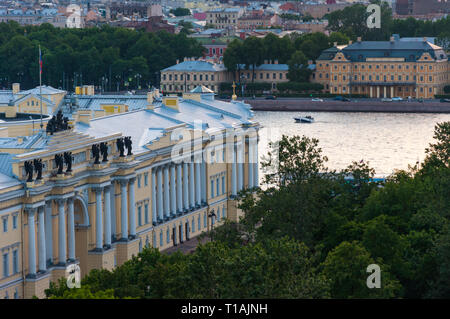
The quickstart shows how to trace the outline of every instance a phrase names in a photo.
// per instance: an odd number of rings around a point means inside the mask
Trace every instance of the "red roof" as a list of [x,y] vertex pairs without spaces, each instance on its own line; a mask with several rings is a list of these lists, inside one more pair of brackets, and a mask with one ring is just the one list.
[[286,3],[280,6],[279,8],[284,11],[294,10],[295,7],[293,3],[288,3],[290,2]]

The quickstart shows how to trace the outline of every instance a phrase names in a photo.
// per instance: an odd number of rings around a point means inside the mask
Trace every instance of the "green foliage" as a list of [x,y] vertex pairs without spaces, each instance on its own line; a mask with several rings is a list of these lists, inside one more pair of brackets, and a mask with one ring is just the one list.
[[58,284],[52,284],[50,289],[46,291],[48,298],[192,298],[325,298],[329,296],[328,284],[324,277],[316,272],[312,264],[313,258],[305,245],[285,238],[277,240],[270,240],[244,246],[230,246],[218,241],[199,246],[193,254],[185,255],[178,253],[170,255],[161,254],[158,250],[145,248],[139,255],[111,272],[105,270],[93,271],[81,281],[81,289],[67,289],[64,280],[60,280]]
[[182,34],[173,35],[163,31],[156,33],[104,26],[97,28],[71,29],[59,29],[48,24],[21,27],[16,23],[11,21],[7,23],[0,23],[0,53],[3,58],[0,62],[0,86],[7,86],[14,82],[21,82],[23,89],[37,86],[39,82],[38,46],[41,46],[43,62],[43,83],[56,87],[72,90],[75,85],[88,84],[101,85],[103,76],[109,80],[105,89],[116,89],[118,83],[121,89],[124,85],[131,78],[130,88],[137,88],[138,82],[138,73],[142,76],[139,80],[139,85],[146,87],[147,84],[158,85],[159,79],[157,72],[164,68],[174,64],[177,59],[182,59],[186,56],[201,56],[204,49],[199,42]]
[[191,15],[191,13],[189,9],[185,8],[179,8],[181,7],[175,9],[171,9],[169,12],[173,14],[178,17],[179,16],[187,16]]
[[318,92],[322,90],[323,89],[323,85],[319,83],[313,83],[305,82],[301,83],[297,82],[284,82],[282,83],[278,83],[277,85],[277,89],[281,92],[293,92],[297,93],[304,92]]
[[[391,298],[397,296],[401,288],[400,284],[397,280],[392,278],[385,266],[374,260],[364,246],[356,241],[352,242],[348,242],[344,241],[329,253],[323,264],[323,273],[326,278],[330,278],[331,282],[331,286],[332,296],[336,298]],[[367,266],[375,263],[379,265],[381,269],[381,280],[382,284],[380,289],[368,289],[366,283],[368,273],[366,272]]]

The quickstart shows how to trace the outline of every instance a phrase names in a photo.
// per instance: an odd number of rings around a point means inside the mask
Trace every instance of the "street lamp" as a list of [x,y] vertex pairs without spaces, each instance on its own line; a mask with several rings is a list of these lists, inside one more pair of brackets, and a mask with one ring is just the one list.
[[245,79],[246,79],[245,74],[243,74],[240,76],[241,82],[242,96],[242,100],[244,100],[244,95]]
[[139,84],[140,78],[142,78],[142,75],[138,73],[134,76],[137,80],[137,89],[140,89],[140,85]]
[[213,241],[213,231],[214,223],[214,219],[216,216],[215,211],[214,213],[214,208],[208,215],[209,218],[211,218],[211,241]]

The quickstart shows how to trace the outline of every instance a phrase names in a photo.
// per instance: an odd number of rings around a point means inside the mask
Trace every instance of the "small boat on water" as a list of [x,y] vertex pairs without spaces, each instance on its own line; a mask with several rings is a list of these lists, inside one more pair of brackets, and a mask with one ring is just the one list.
[[303,117],[298,117],[294,118],[297,123],[312,123],[314,122],[314,118],[310,116],[307,116]]

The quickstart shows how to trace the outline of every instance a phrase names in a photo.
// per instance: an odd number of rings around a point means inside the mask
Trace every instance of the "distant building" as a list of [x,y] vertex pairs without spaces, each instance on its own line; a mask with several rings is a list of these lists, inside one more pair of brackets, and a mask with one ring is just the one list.
[[[238,71],[234,75],[226,69],[224,64],[201,60],[186,59],[182,62],[161,71],[161,87],[164,92],[171,92],[175,93],[186,92],[201,83],[206,87],[218,94],[219,88],[221,83],[231,82],[235,79],[239,79]],[[255,74],[254,82],[271,83],[272,89],[276,89],[276,84],[288,81],[287,75],[288,71],[288,65],[284,64],[279,64],[278,60],[272,61],[267,60],[263,63],[255,68]],[[240,65],[241,75],[248,83],[252,81],[252,66],[247,67],[244,65]]]
[[391,37],[390,41],[363,41],[359,37],[357,42],[340,46],[336,45],[322,52],[316,62],[316,69],[313,80],[324,85],[325,91],[335,94],[363,94],[373,97],[402,97],[431,98],[438,94],[443,94],[444,87],[450,84],[450,63],[448,57],[442,48],[431,43],[425,38],[420,41],[413,40],[409,41],[400,40],[398,35]]
[[395,8],[396,8],[396,13],[400,15],[424,15],[436,13],[450,13],[450,0],[397,0]]
[[49,23],[56,27],[65,27],[66,23],[67,17],[55,8],[41,8],[39,9],[27,8],[0,8],[0,22],[15,21],[21,25],[40,25],[44,23]]
[[238,19],[244,14],[244,10],[240,8],[219,8],[221,9],[216,9],[206,12],[206,23],[213,24],[216,28],[223,29],[235,29],[238,25]]

